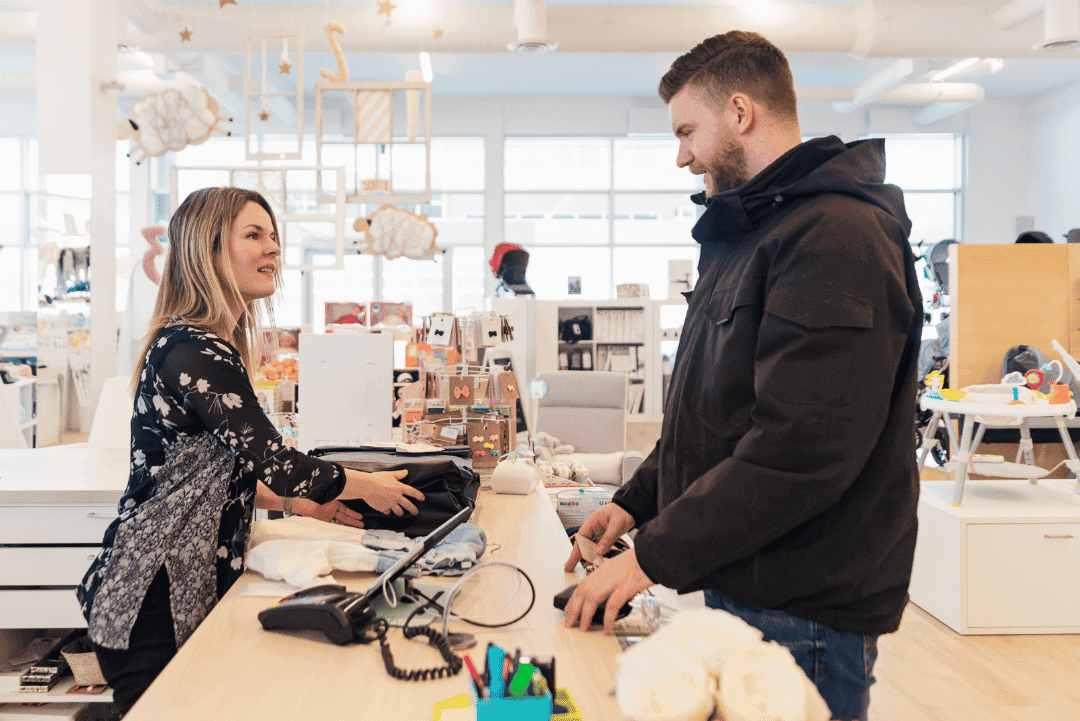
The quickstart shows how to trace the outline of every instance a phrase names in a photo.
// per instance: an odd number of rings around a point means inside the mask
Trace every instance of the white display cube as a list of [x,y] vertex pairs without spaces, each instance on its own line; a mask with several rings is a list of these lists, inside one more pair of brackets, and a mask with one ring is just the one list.
[[1044,479],[1037,485],[1015,480],[967,481],[962,507],[952,506],[953,481],[922,481],[918,511],[919,528],[910,592],[911,601],[960,634],[1025,634],[1080,633],[1080,496],[1072,489],[1070,480]]

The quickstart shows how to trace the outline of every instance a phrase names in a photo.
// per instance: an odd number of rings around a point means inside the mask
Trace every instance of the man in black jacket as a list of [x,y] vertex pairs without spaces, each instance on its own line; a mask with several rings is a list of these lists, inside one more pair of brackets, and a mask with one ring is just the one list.
[[[607,600],[605,630],[611,633],[616,609],[654,582],[685,592],[704,588],[707,605],[737,614],[789,649],[830,706],[834,719],[866,719],[877,636],[897,630],[906,601],[915,545],[918,490],[914,425],[921,305],[901,190],[884,184],[884,141],[843,142],[834,136],[801,142],[792,77],[783,53],[756,33],[734,31],[708,39],[675,62],[659,86],[680,144],[677,164],[705,177],[706,191],[693,199],[706,207],[692,234],[701,245],[698,284],[690,297],[658,444],[630,481],[578,531],[596,539],[602,553],[622,534],[637,526],[636,548],[608,561],[583,581],[567,606],[566,625],[586,628],[599,602]],[[565,568],[570,571],[581,556],[576,546]]]

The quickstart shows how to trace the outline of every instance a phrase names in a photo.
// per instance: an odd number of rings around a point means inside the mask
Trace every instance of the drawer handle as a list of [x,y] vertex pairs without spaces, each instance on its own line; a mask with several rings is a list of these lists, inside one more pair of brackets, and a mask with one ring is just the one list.
[[118,517],[115,515],[100,514],[91,512],[87,514],[87,518],[112,520]]
[[87,560],[90,561],[96,560],[97,556],[96,554],[92,554],[87,556]]
[[1044,534],[1044,538],[1051,539],[1071,539],[1075,537],[1070,534],[1056,535]]

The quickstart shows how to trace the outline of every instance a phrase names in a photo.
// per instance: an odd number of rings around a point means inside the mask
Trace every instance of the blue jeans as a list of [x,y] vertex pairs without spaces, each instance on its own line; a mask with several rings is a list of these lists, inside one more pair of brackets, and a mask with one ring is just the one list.
[[760,610],[738,603],[715,591],[707,589],[704,593],[707,606],[732,613],[763,632],[765,641],[775,641],[789,649],[800,667],[814,684],[829,707],[833,719],[866,721],[870,697],[869,689],[875,680],[872,670],[877,657],[877,637],[837,631],[817,623],[794,617],[777,610]]

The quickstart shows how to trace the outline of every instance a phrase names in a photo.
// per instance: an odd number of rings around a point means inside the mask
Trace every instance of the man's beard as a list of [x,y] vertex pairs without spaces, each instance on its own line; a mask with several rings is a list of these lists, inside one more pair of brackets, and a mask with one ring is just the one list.
[[711,194],[716,194],[728,191],[741,186],[750,180],[751,176],[744,148],[733,139],[729,137],[724,139],[706,164],[706,172],[711,180]]

